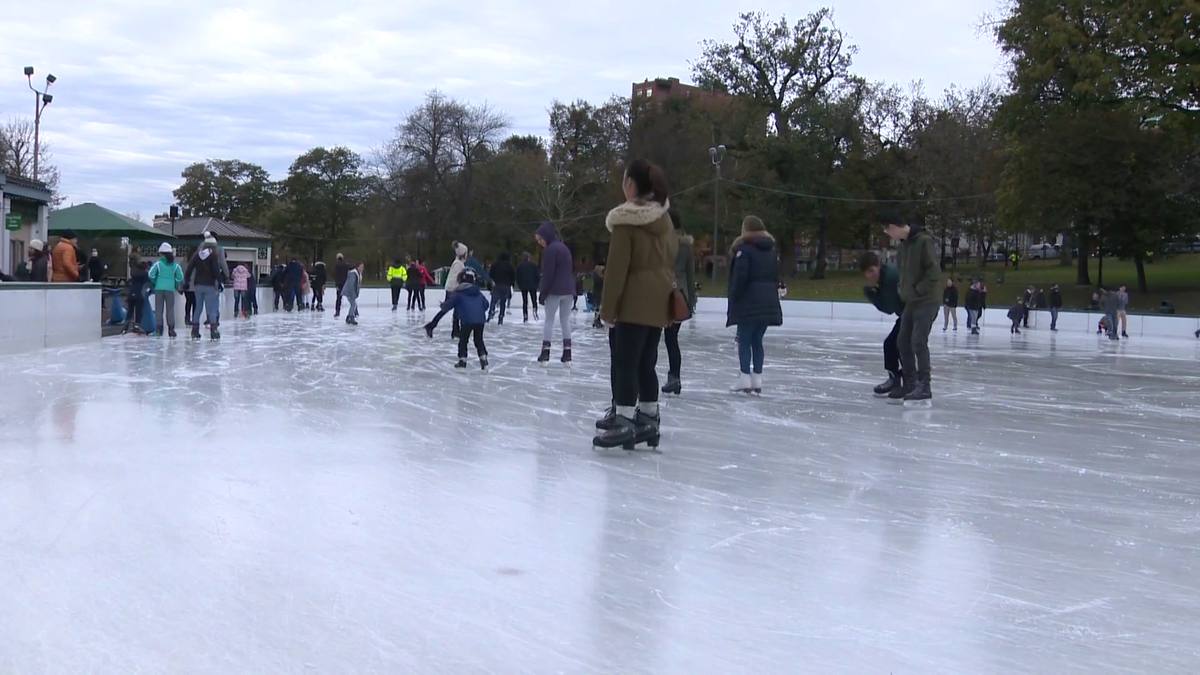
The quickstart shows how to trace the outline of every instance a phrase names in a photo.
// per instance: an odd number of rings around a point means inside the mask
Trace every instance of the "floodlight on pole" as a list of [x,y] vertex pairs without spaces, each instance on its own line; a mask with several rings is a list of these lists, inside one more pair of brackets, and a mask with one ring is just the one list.
[[47,92],[51,86],[56,82],[57,78],[52,74],[47,74],[45,89],[40,91],[32,85],[32,77],[36,70],[31,66],[24,67],[24,73],[27,78],[29,88],[35,93],[35,137],[33,157],[33,174],[32,178],[36,181],[40,181],[39,161],[40,149],[40,120],[45,109],[53,100],[53,96]]
[[719,189],[721,178],[720,166],[726,154],[726,147],[722,144],[714,147],[710,147],[710,159],[715,168],[716,174],[716,178],[714,182],[714,228],[712,244],[712,278],[715,283],[717,271],[717,242],[719,231]]

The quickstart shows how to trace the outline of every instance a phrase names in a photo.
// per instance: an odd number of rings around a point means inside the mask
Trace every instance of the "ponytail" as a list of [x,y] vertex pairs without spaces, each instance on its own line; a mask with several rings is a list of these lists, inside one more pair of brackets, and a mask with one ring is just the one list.
[[625,176],[634,182],[639,197],[666,205],[668,198],[668,188],[666,179],[660,167],[644,159],[636,159],[628,166],[625,172]]

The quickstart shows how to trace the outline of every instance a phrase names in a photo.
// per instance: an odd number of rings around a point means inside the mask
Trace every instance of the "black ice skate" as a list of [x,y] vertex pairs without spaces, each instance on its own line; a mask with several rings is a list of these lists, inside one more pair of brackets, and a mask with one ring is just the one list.
[[681,395],[681,381],[678,375],[668,374],[668,379],[666,384],[661,389],[662,393],[666,394]]
[[345,322],[349,325],[359,325],[354,315],[348,315]]
[[458,369],[465,369],[467,366],[466,360],[464,358],[460,358],[457,362],[454,367]]
[[176,332],[174,328],[169,328],[168,331],[168,335],[170,339],[175,339],[177,336]]
[[618,415],[614,420],[613,427],[594,437],[593,442],[594,447],[606,449],[620,447],[627,451],[634,451],[637,445],[645,444],[652,448],[657,448],[660,443],[658,418],[647,415],[638,411],[633,419]]
[[537,360],[538,363],[544,366],[548,365],[551,357],[550,354],[551,343],[548,341],[543,341],[541,351]]
[[431,339],[433,338],[434,329],[433,324],[427,324],[424,326],[424,330],[428,338]]
[[887,396],[889,403],[902,403],[906,396],[913,391],[915,387],[915,383],[913,379],[908,377],[903,377],[900,386],[892,390]]
[[479,357],[481,369],[485,371],[487,370],[489,364],[488,360],[488,356],[486,354]]
[[894,390],[902,386],[902,378],[899,372],[889,372],[889,376],[887,380],[874,388],[874,393],[876,396],[885,397]]
[[606,431],[613,428],[616,423],[616,413],[615,406],[610,405],[601,419],[596,421],[595,425],[598,430]]
[[218,323],[214,323],[210,325],[210,341],[216,341],[220,340],[221,336],[218,329]]
[[560,359],[561,363],[569,365],[572,361],[572,353],[571,340],[564,340],[563,351]]
[[932,395],[930,385],[928,378],[918,378],[913,390],[904,397],[904,403],[905,407],[930,407],[932,403]]
[[200,326],[198,323],[193,323],[191,326],[191,339],[196,340],[201,339]]

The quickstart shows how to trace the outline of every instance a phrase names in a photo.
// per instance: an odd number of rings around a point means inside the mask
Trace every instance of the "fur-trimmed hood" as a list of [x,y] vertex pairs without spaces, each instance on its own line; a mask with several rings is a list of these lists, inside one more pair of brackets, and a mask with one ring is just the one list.
[[736,238],[730,248],[731,253],[735,252],[739,247],[745,244],[754,245],[764,249],[769,249],[773,247],[775,242],[774,238],[769,232],[763,231],[758,231],[745,234]]
[[684,234],[679,237],[680,243],[690,246],[694,244],[694,238],[690,235]]
[[606,218],[606,227],[611,233],[615,225],[644,226],[655,223],[666,214],[670,205],[669,198],[664,205],[656,202],[638,200],[625,202],[610,211]]

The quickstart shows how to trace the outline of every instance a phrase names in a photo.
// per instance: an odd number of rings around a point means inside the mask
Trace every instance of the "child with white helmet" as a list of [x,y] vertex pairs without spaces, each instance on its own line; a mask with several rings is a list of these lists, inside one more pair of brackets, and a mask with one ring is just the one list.
[[175,323],[175,295],[181,293],[184,276],[183,268],[175,260],[174,248],[164,241],[158,249],[160,257],[149,270],[149,277],[154,297],[154,305],[156,329],[156,336],[162,337],[165,316],[169,338],[176,338]]

